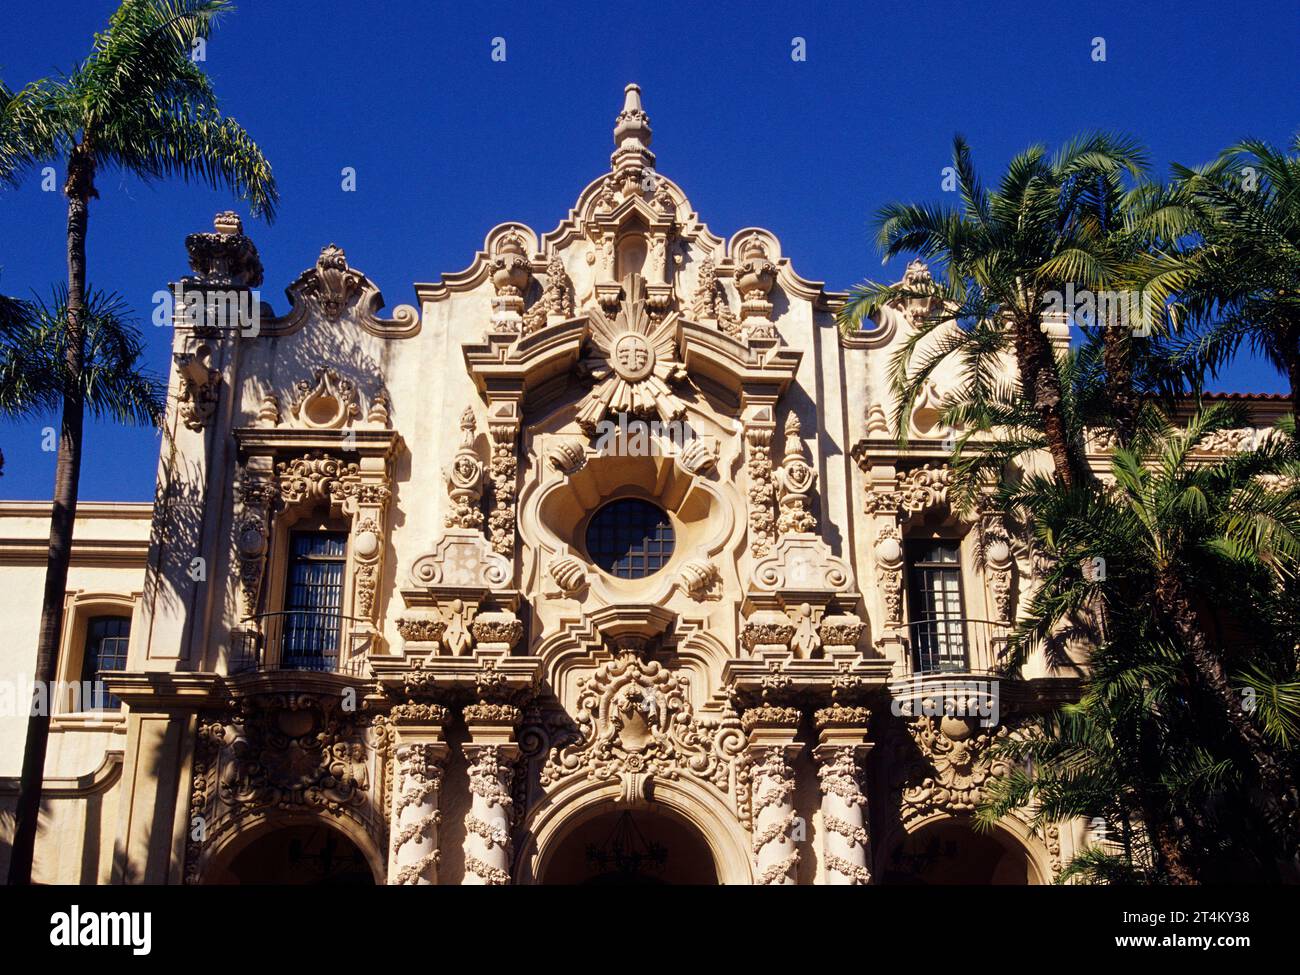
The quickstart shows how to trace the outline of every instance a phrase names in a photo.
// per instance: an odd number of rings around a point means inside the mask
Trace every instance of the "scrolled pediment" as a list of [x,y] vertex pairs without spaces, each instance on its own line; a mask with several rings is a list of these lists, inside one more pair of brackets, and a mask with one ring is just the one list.
[[269,314],[269,305],[263,304],[263,313],[259,323],[259,335],[280,336],[295,333],[313,316],[332,322],[351,321],[366,331],[382,338],[408,338],[418,334],[421,326],[420,310],[410,305],[396,305],[391,319],[380,318],[379,313],[385,303],[379,288],[361,271],[350,266],[344,250],[333,243],[323,249],[315,265],[302,273],[284,291],[292,307],[284,316]]

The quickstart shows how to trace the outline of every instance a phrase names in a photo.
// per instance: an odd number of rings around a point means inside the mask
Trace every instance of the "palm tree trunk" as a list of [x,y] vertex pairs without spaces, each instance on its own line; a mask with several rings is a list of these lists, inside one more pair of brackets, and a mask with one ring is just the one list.
[[1127,445],[1132,436],[1136,419],[1136,405],[1132,387],[1132,369],[1130,355],[1130,341],[1128,333],[1116,324],[1109,322],[1103,333],[1103,359],[1114,411],[1115,432],[1120,444]]
[[1239,744],[1253,764],[1263,792],[1264,815],[1273,832],[1277,848],[1284,860],[1292,860],[1300,847],[1300,830],[1296,824],[1300,795],[1291,776],[1272,754],[1266,741],[1242,707],[1239,695],[1232,689],[1222,662],[1210,646],[1184,580],[1174,569],[1165,568],[1157,578],[1156,602],[1166,619],[1172,624],[1189,656],[1200,680],[1219,702]]
[[59,448],[57,456],[47,564],[34,679],[45,689],[46,708],[33,708],[28,723],[8,881],[12,885],[30,885],[41,802],[44,771],[54,693],[78,493],[84,416],[82,372],[84,357],[84,311],[88,206],[93,190],[93,164],[75,149],[69,162],[65,191],[68,197],[67,251],[68,273],[65,375]]
[[1033,318],[1022,318],[1018,316],[1013,324],[1015,353],[1024,391],[1029,396],[1040,416],[1056,476],[1065,487],[1072,488],[1076,481],[1076,463],[1061,408],[1061,394],[1058,375],[1054,367],[1052,347],[1048,338],[1042,331],[1040,322]]

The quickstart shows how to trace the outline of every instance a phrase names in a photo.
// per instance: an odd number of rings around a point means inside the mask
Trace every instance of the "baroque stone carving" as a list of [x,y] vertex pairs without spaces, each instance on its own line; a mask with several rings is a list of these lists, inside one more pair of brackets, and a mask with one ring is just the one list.
[[492,451],[489,472],[492,489],[492,504],[488,520],[492,547],[501,556],[512,558],[515,550],[518,461],[516,448],[519,426],[517,418],[495,419],[489,416],[489,431]]
[[739,328],[736,317],[732,312],[725,293],[719,283],[715,263],[711,258],[706,258],[700,265],[696,287],[691,300],[691,317],[698,322],[716,322],[719,329],[732,337],[739,337]]
[[541,783],[548,786],[574,774],[584,773],[592,779],[619,779],[624,801],[633,802],[647,799],[654,778],[673,780],[687,773],[728,792],[745,739],[735,714],[728,712],[710,726],[697,718],[690,703],[688,681],[654,661],[645,661],[629,651],[604,664],[580,685],[574,740],[553,748],[541,771]]
[[469,626],[478,647],[486,651],[496,650],[508,652],[519,641],[523,634],[523,624],[511,611],[499,611],[495,612],[479,612]]
[[193,352],[176,354],[175,361],[181,382],[179,402],[179,414],[184,425],[190,430],[201,431],[208,425],[214,415],[218,401],[222,375],[220,371],[210,367],[210,352],[205,345]]
[[467,407],[460,417],[461,441],[448,475],[448,490],[452,508],[445,517],[445,526],[450,528],[479,529],[483,526],[483,514],[479,507],[485,473],[484,465],[475,449],[476,423],[473,407]]
[[272,509],[279,496],[278,486],[275,481],[244,472],[241,476],[236,489],[237,507],[235,530],[236,549],[239,562],[241,605],[244,617],[252,617],[257,611],[262,577],[269,543]]
[[769,555],[755,563],[750,589],[751,593],[781,593],[791,590],[815,590],[825,592],[847,592],[853,585],[851,572],[844,561],[830,554],[829,547],[817,535],[792,533],[784,536]]
[[586,457],[582,444],[575,440],[564,440],[555,444],[548,452],[548,460],[552,468],[567,476],[575,473],[585,465]]
[[752,779],[753,832],[751,841],[754,858],[755,882],[760,885],[794,885],[794,872],[800,860],[800,855],[792,836],[797,816],[794,807],[794,776],[787,755],[787,748],[779,745],[752,749],[749,758],[749,773]]
[[228,211],[217,214],[214,220],[214,232],[190,234],[185,241],[190,268],[195,273],[188,281],[199,286],[246,288],[257,288],[263,283],[263,268],[256,248],[251,240],[244,235],[242,221],[236,213]]
[[706,475],[717,467],[717,455],[714,449],[702,439],[697,437],[691,437],[677,454],[675,460],[680,467],[689,473],[696,476]]
[[871,882],[868,852],[868,834],[866,828],[866,798],[860,783],[857,756],[860,747],[845,746],[821,746],[813,751],[819,764],[818,771],[821,793],[822,828],[825,832],[824,855],[829,885],[865,885]]
[[276,473],[279,485],[279,496],[287,506],[323,501],[339,501],[357,491],[359,476],[358,464],[346,462],[335,456],[319,451],[312,451],[302,456],[276,464]]
[[817,629],[818,636],[828,652],[854,650],[865,629],[865,624],[855,613],[825,615]]
[[749,518],[751,540],[750,548],[753,555],[759,557],[767,555],[775,538],[776,523],[774,513],[775,490],[771,454],[772,429],[765,425],[752,425],[745,428],[746,451],[746,472],[748,476]]
[[795,631],[795,626],[786,613],[778,610],[756,610],[746,618],[741,628],[741,643],[752,655],[760,655],[766,652],[783,652],[788,650]]
[[550,320],[564,320],[572,317],[574,313],[574,292],[573,285],[568,276],[562,259],[558,255],[551,258],[546,268],[547,282],[540,297],[528,311],[523,320],[523,334],[530,334],[545,326]]
[[947,503],[948,499],[948,489],[952,479],[952,471],[948,466],[938,467],[927,464],[897,474],[897,491],[900,496],[899,511],[902,520],[907,521],[913,516]]
[[521,332],[523,325],[524,296],[532,277],[523,239],[518,233],[513,231],[504,235],[498,243],[496,253],[489,263],[491,278],[496,294],[493,303],[492,329],[501,332]]
[[757,237],[749,237],[740,245],[735,274],[735,284],[742,298],[740,314],[742,326],[751,337],[770,338],[775,336],[775,330],[769,321],[773,308],[769,295],[775,283],[777,274],[775,265],[770,260],[764,242]]
[[587,436],[594,436],[599,423],[611,414],[624,413],[632,416],[657,418],[664,422],[679,421],[685,417],[685,405],[671,392],[671,385],[686,379],[686,370],[678,360],[675,344],[675,316],[668,316],[657,322],[653,321],[647,309],[645,281],[637,274],[633,274],[624,282],[625,297],[613,322],[596,307],[589,312],[590,336],[593,354],[582,361],[581,367],[594,381],[594,385],[577,409],[577,421]]
[[692,559],[682,564],[678,574],[682,584],[691,597],[699,601],[716,598],[716,590],[721,581],[719,571],[713,563],[703,559]]
[[915,751],[902,740],[895,742],[894,787],[899,796],[903,825],[938,810],[953,815],[969,815],[983,798],[983,788],[988,781],[1009,771],[1011,765],[1004,759],[993,759],[988,753],[993,743],[1006,738],[1009,733],[1005,726],[981,730],[973,719],[918,716],[905,725]]
[[440,857],[438,834],[440,819],[438,801],[443,775],[442,761],[446,746],[430,743],[414,743],[398,749],[396,760],[397,791],[393,813],[392,858],[396,873],[388,882],[399,885],[425,885],[437,883],[437,867]]
[[785,427],[785,448],[781,467],[774,471],[773,478],[778,494],[780,512],[778,527],[781,533],[810,533],[816,531],[816,520],[811,510],[812,496],[816,486],[817,476],[807,461],[804,444],[800,436],[800,422],[796,413],[790,412]]
[[448,529],[438,541],[432,551],[416,559],[410,571],[411,582],[418,587],[438,587],[500,589],[509,581],[511,570],[509,562],[490,547],[480,532],[469,529]]
[[892,523],[882,526],[878,533],[874,549],[878,582],[885,604],[885,621],[888,625],[899,626],[902,622],[903,577],[903,550],[901,533],[897,525]]
[[586,585],[586,572],[583,563],[574,557],[561,555],[552,560],[548,567],[548,572],[564,594],[571,595],[580,591]]
[[513,804],[511,789],[513,766],[510,753],[514,746],[468,744],[463,748],[470,763],[468,771],[471,795],[471,808],[465,819],[465,883],[472,885],[505,885],[510,883],[511,842],[510,832]]
[[335,370],[328,368],[320,368],[314,371],[312,380],[301,380],[295,386],[295,395],[290,408],[291,415],[303,425],[313,429],[339,429],[359,417],[358,397],[355,383],[351,379],[341,378]]
[[996,619],[1001,622],[1010,622],[1012,615],[1012,586],[1014,563],[1011,546],[1011,540],[998,512],[984,513],[980,521],[980,537],[985,573],[994,597]]
[[440,619],[403,617],[396,621],[397,629],[404,640],[408,642],[436,642],[440,640],[447,627],[447,623]]
[[383,795],[378,794],[391,745],[391,728],[387,718],[362,709],[345,710],[341,698],[309,694],[256,694],[233,702],[228,710],[200,717],[190,809],[191,822],[202,821],[205,829],[192,835],[187,851],[186,882],[198,882],[202,849],[233,830],[250,814],[274,809],[324,813],[350,817],[375,837],[378,846],[384,848],[388,817]]
[[349,266],[345,252],[334,243],[323,248],[315,266],[303,272],[286,290],[291,302],[291,309],[285,316],[263,323],[263,332],[271,334],[287,334],[301,327],[311,315],[317,315],[332,323],[347,317],[369,333],[387,338],[406,338],[418,333],[420,326],[420,310],[412,306],[402,304],[393,309],[393,319],[381,319],[377,314],[385,302],[377,286],[362,272]]

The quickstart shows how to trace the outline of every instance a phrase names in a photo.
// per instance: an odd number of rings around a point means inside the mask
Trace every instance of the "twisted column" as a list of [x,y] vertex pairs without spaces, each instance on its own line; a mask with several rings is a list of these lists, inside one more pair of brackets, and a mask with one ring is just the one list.
[[390,847],[389,883],[401,885],[436,885],[439,856],[438,826],[440,821],[438,804],[443,772],[442,764],[447,752],[446,744],[426,742],[401,746],[397,752],[397,787],[394,791]]
[[511,843],[510,835],[513,804],[510,792],[513,776],[512,762],[519,748],[513,745],[466,745],[465,752],[470,761],[469,774],[471,794],[471,809],[465,820],[465,885],[504,885],[510,882]]
[[860,783],[859,764],[869,754],[871,745],[864,741],[871,714],[866,708],[835,705],[818,711],[815,716],[819,729],[819,744],[812,753],[819,766],[822,830],[826,885],[865,885],[871,881],[866,797]]
[[791,764],[803,746],[793,741],[801,713],[795,708],[761,707],[746,711],[744,718],[745,728],[750,737],[749,758],[752,787],[752,845],[755,882],[761,885],[792,885],[796,883],[795,873],[800,857],[793,834],[797,819],[794,803],[795,782]]
[[511,794],[515,762],[519,755],[519,746],[511,740],[514,726],[520,719],[520,709],[510,705],[482,703],[465,707],[464,714],[471,741],[462,747],[470,766],[468,770],[472,806],[466,817],[464,885],[505,885],[510,883],[512,858],[511,841],[513,802]]
[[409,702],[394,706],[391,713],[395,747],[394,779],[390,812],[388,879],[389,885],[433,885],[438,883],[439,843],[439,797],[448,745],[440,739],[441,729],[448,716],[447,709],[437,704]]

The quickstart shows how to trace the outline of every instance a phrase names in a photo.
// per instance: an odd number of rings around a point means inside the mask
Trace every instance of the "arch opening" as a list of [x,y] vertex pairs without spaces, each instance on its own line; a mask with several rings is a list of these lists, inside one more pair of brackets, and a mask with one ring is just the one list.
[[539,882],[546,885],[717,885],[719,881],[714,859],[707,842],[697,829],[678,817],[658,808],[622,809],[611,802],[599,804],[594,814],[573,825],[561,839],[549,859]]
[[210,884],[316,886],[368,886],[376,883],[372,865],[365,852],[343,832],[321,823],[301,823],[274,827],[258,831],[244,842],[234,844],[208,872],[205,882]]
[[888,884],[911,885],[1031,885],[1042,882],[1031,856],[1014,835],[1002,829],[978,833],[967,819],[943,818],[926,824],[894,845],[885,862],[882,881]]

